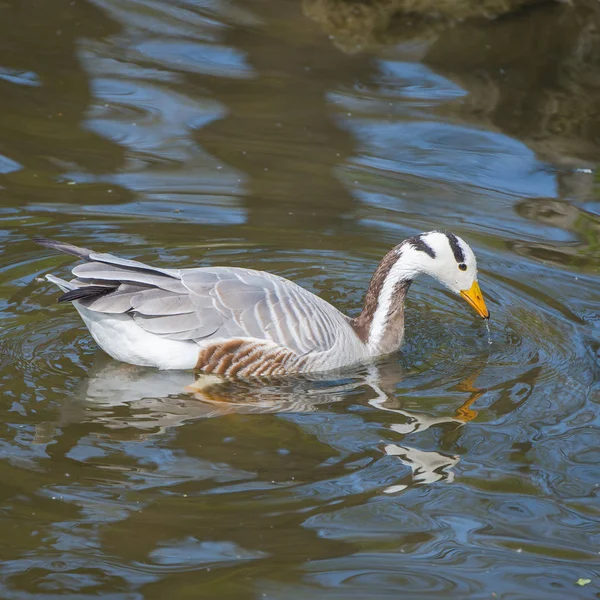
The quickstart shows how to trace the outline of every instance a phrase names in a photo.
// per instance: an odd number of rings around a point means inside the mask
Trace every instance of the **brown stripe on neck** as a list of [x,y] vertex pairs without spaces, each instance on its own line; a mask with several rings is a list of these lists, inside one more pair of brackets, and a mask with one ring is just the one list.
[[358,317],[351,319],[350,323],[359,338],[362,342],[366,343],[368,339],[371,325],[373,318],[378,306],[380,294],[384,283],[391,269],[400,257],[400,250],[402,243],[387,253],[380,262],[370,281],[366,294],[362,311]]
[[404,333],[404,311],[406,294],[413,280],[402,280],[397,283],[394,289],[389,310],[387,315],[385,328],[382,336],[377,345],[379,354],[388,354],[396,351],[400,346]]

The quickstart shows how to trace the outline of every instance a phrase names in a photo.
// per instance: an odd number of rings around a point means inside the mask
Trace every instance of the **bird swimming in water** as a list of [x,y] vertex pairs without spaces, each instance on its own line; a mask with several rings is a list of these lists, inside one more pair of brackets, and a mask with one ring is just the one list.
[[333,370],[363,362],[398,351],[403,341],[405,297],[414,278],[427,273],[467,301],[483,319],[490,317],[477,280],[477,265],[474,253],[465,241],[451,233],[432,231],[406,239],[383,257],[370,281],[362,311],[356,318],[348,317],[326,301],[289,280],[266,272],[236,267],[205,267],[181,269],[166,269],[49,239],[35,239],[39,244],[77,257],[85,262],[71,269],[75,279],[67,281],[50,274],[45,277],[66,292],[57,301],[72,302],[98,345],[115,360],[162,369],[195,369],[228,377],[272,376]]

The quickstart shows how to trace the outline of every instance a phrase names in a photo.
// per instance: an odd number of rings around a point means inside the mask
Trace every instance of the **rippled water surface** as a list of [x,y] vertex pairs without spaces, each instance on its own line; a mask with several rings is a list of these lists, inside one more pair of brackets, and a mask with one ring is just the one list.
[[[598,10],[548,5],[494,21],[441,28],[410,38],[393,29],[385,36],[351,34],[324,12],[331,3],[253,0],[11,0],[0,4],[0,261],[1,311],[0,598],[55,598],[511,598],[600,598],[599,432],[600,280],[600,192],[597,182],[598,136]],[[339,378],[314,377],[259,387],[234,382],[205,392],[191,387],[195,375],[138,368],[113,362],[98,350],[72,307],[55,304],[57,291],[40,277],[49,271],[65,276],[72,261],[31,243],[40,234],[169,266],[232,264],[267,270],[289,277],[354,315],[378,258],[408,235],[436,228],[450,229],[470,242],[478,255],[481,285],[492,313],[490,346],[481,319],[432,281],[420,281],[409,291],[407,340],[403,353]]]

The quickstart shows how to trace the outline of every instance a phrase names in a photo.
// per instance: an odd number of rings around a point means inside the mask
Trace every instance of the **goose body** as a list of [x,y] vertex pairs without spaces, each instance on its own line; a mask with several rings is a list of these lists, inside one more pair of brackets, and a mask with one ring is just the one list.
[[195,369],[226,376],[267,376],[331,370],[362,362],[396,351],[401,345],[404,332],[404,298],[413,279],[421,273],[428,273],[465,298],[484,319],[489,317],[477,281],[477,268],[473,252],[463,240],[449,233],[431,232],[405,240],[383,258],[371,280],[361,314],[353,320],[324,300],[287,279],[266,272],[234,267],[208,267],[184,269],[165,269],[52,240],[34,240],[47,247],[77,256],[85,262],[72,268],[75,279],[67,281],[51,275],[45,276],[65,292],[58,300],[72,302],[99,346],[114,359],[132,364],[168,369]]

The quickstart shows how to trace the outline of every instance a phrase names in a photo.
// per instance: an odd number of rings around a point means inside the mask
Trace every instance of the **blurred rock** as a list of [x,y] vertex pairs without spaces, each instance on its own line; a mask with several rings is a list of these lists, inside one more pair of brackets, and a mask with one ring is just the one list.
[[412,37],[431,34],[455,21],[477,18],[494,18],[533,5],[547,2],[547,0],[304,0],[303,5],[305,14],[321,24],[325,30],[335,39],[337,45],[347,51],[355,51],[379,43],[385,43],[401,32]]

